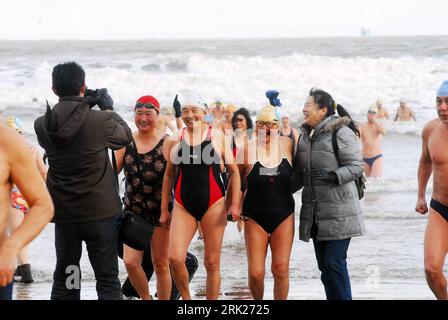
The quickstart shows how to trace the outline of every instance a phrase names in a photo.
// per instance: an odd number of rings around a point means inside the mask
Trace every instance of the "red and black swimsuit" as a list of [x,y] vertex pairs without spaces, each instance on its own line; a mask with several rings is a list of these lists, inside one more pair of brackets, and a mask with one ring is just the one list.
[[187,144],[184,138],[185,128],[182,134],[178,151],[174,163],[178,168],[175,185],[175,201],[187,210],[198,221],[200,221],[209,208],[217,201],[224,197],[225,193],[225,189],[221,177],[221,158],[214,150],[211,140],[211,128],[209,126],[206,139],[199,145],[195,146],[191,146]]

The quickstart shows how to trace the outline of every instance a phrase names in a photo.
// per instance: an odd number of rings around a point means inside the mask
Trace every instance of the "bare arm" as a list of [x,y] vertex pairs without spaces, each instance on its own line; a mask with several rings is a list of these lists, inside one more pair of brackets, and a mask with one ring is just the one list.
[[176,117],[176,121],[177,129],[179,130],[183,128],[183,122],[181,118],[182,117],[178,117],[177,119]]
[[8,154],[7,164],[9,168],[11,179],[17,186],[27,202],[30,208],[24,219],[22,224],[11,234],[11,236],[0,245],[0,286],[3,286],[12,280],[12,274],[15,267],[16,259],[18,253],[21,249],[32,241],[44,228],[53,216],[54,212],[53,204],[50,196],[37,167],[34,160],[29,155],[29,149],[23,138],[14,133],[2,129],[2,133],[1,145],[6,154]]
[[398,119],[398,110],[397,110],[394,120],[395,121],[399,120]]
[[168,208],[169,203],[171,199],[173,184],[175,170],[175,166],[172,161],[170,154],[171,154],[171,150],[176,143],[176,140],[166,138],[163,144],[163,154],[167,162],[163,180],[162,192],[161,211],[160,224],[161,222],[162,227],[169,228],[171,217]]
[[289,162],[292,163],[293,154],[294,148],[293,141],[287,137],[281,136],[280,139],[279,143],[281,143],[286,156]]
[[238,148],[236,156],[238,171],[240,177],[241,185],[241,189],[239,195],[240,203],[240,207],[242,207],[247,182],[246,177],[246,172],[249,165],[248,160],[248,155],[249,153],[248,148],[249,144],[247,139],[245,139],[243,145],[243,147]]
[[31,148],[35,162],[41,175],[43,180],[46,181],[47,177],[47,168],[44,163],[41,154],[33,147],[31,147]]
[[220,139],[221,143],[222,157],[226,166],[227,170],[229,174],[229,188],[228,193],[231,197],[230,212],[233,221],[237,221],[240,216],[240,199],[241,181],[238,168],[229,143],[226,143],[226,137],[221,131],[217,130],[213,132],[215,132],[215,137]]
[[378,121],[374,121],[374,124],[377,131],[378,132],[381,134],[385,135],[387,132],[386,128],[380,123]]
[[243,145],[243,147],[238,148],[236,155],[236,160],[241,181],[243,181],[245,174],[246,168],[248,164],[248,147],[249,143],[248,143],[247,139],[245,139]]
[[432,122],[423,128],[422,135],[422,152],[419,163],[418,172],[418,198],[415,210],[421,214],[425,214],[428,210],[425,197],[426,189],[428,181],[432,173],[432,163],[429,152],[428,145],[429,136],[431,132],[433,127]]
[[294,145],[296,146],[298,142],[299,136],[298,130],[296,128],[292,128],[293,135],[294,139]]
[[114,151],[115,153],[116,162],[117,166],[117,172],[118,174],[122,171],[123,167],[124,159],[126,148],[127,147]]

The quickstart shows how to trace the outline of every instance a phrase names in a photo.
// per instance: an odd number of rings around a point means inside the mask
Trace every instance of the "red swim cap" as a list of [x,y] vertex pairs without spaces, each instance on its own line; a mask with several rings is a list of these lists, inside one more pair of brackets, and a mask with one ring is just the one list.
[[147,95],[139,98],[136,103],[135,108],[146,107],[148,108],[153,107],[159,114],[160,112],[160,105],[158,101],[155,97],[148,95]]

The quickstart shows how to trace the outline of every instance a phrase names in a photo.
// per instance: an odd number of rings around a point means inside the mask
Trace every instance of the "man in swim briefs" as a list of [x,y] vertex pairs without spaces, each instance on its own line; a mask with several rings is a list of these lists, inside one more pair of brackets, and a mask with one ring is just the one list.
[[[428,223],[425,234],[424,247],[424,260],[426,280],[430,288],[438,300],[448,300],[447,285],[447,279],[443,272],[444,263],[448,250],[448,151],[448,80],[445,80],[437,91],[436,102],[438,117],[428,122],[425,126],[422,132],[422,152],[418,169],[418,197],[415,210],[421,214],[425,214],[429,211]],[[428,208],[425,196],[426,187],[431,174],[433,174],[433,186],[432,197],[429,210]]]
[[381,178],[384,160],[381,146],[383,134],[386,134],[386,130],[383,125],[376,120],[377,110],[374,106],[368,110],[367,117],[367,122],[362,123],[359,129],[361,134],[362,148],[362,152],[364,164],[364,172],[367,177]]
[[394,119],[394,121],[410,121],[412,120],[417,121],[415,115],[415,114],[411,107],[408,106],[406,102],[402,99],[399,103],[400,105],[397,109],[396,115]]

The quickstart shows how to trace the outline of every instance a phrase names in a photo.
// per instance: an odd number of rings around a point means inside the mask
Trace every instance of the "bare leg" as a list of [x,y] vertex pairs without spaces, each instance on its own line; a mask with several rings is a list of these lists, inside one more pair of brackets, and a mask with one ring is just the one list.
[[197,222],[195,218],[175,202],[173,210],[173,215],[170,227],[169,238],[169,262],[174,280],[177,288],[182,297],[183,300],[191,300],[191,295],[189,289],[189,275],[185,263],[188,247],[197,230]]
[[253,220],[247,220],[245,224],[244,230],[246,246],[246,250],[248,259],[248,269],[249,287],[254,300],[262,300],[264,296],[265,263],[269,239],[269,235]]
[[155,227],[153,235],[151,241],[151,252],[152,260],[157,279],[157,290],[158,300],[170,300],[172,282],[171,284],[171,275],[169,265],[168,255],[169,235],[169,230],[161,227]]
[[371,167],[365,162],[363,162],[364,173],[366,176],[367,177],[371,177]]
[[270,245],[272,253],[272,261],[271,268],[274,278],[274,300],[286,300],[289,292],[289,266],[294,234],[294,214],[291,214],[288,218],[283,221],[273,232],[270,237]]
[[222,242],[227,221],[226,220],[224,198],[223,198],[210,207],[201,220],[204,242],[204,264],[207,273],[206,292],[206,300],[216,300],[219,295],[221,282],[220,267],[220,261]]
[[[15,229],[17,229],[22,223],[24,219],[24,214],[21,210],[13,208],[11,208],[10,215],[10,222],[9,227],[10,233],[13,233]],[[27,264],[29,263],[28,256],[28,246],[25,246],[19,253],[17,259],[18,266],[19,265]]]
[[425,270],[427,283],[438,300],[448,300],[447,285],[447,280],[443,272],[444,263],[448,250],[448,222],[439,214],[430,207],[428,222],[425,234],[424,252]]
[[376,159],[371,168],[371,176],[375,178],[381,178],[383,170],[384,162],[384,158],[383,156],[377,159]]
[[139,251],[132,248],[124,244],[123,262],[124,261],[127,270],[129,279],[142,300],[150,300],[153,298],[150,296],[149,289],[148,280],[143,269],[141,265],[143,258],[143,251]]

